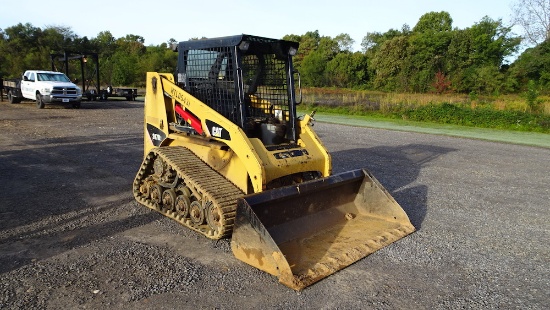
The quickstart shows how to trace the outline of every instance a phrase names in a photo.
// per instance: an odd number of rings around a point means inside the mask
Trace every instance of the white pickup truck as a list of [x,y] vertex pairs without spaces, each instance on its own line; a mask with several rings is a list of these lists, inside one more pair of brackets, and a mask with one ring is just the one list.
[[59,72],[35,70],[29,70],[24,73],[22,80],[20,82],[20,92],[22,97],[31,100],[36,100],[37,108],[44,108],[45,104],[52,103],[61,103],[72,104],[72,107],[79,108],[82,100],[82,90],[78,86],[71,82],[69,78],[64,74]]

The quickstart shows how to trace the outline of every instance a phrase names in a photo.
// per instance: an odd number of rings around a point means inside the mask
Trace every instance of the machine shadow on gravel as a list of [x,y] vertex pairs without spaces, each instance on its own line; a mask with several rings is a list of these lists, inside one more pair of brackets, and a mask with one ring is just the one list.
[[429,188],[425,185],[415,183],[423,167],[440,156],[457,150],[450,148],[446,148],[437,146],[420,144],[409,144],[395,147],[384,146],[369,148],[361,148],[332,152],[331,153],[333,160],[333,172],[336,173],[349,170],[355,168],[365,168],[373,173],[373,174],[391,194],[402,207],[417,230],[421,229],[422,224],[427,212],[427,199]]
[[143,109],[144,103],[143,101],[83,101],[80,109],[89,109],[93,110],[98,109]]
[[[80,110],[91,110],[114,109],[143,109],[144,101],[124,101],[120,100],[118,101],[82,101],[80,108],[76,109],[69,105],[65,104],[55,103],[47,104],[44,109],[57,109]],[[37,104],[33,101],[23,101],[17,105],[31,106],[33,107]]]
[[0,185],[4,193],[0,197],[0,273],[4,273],[34,261],[54,256],[68,250],[153,221],[158,218],[155,213],[141,212],[120,215],[121,207],[134,202],[131,193],[131,183],[136,173],[135,168],[141,162],[142,146],[141,136],[114,134],[93,136],[75,136],[43,139],[30,141],[25,148],[18,150],[0,151],[0,170],[2,174]]

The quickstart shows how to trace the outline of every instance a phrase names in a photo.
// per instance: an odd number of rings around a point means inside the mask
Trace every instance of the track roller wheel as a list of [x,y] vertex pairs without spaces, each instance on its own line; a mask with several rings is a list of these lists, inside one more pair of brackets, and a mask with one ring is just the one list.
[[169,190],[165,190],[162,194],[162,204],[165,209],[173,211],[174,209],[175,211],[176,194],[174,190],[172,189],[167,189]]
[[218,233],[223,227],[223,222],[222,224],[223,216],[221,210],[217,207],[210,201],[205,202],[206,219],[207,223],[210,228],[216,233]]
[[176,197],[175,204],[175,210],[178,215],[182,218],[184,218],[184,219],[189,217],[190,207],[191,203],[188,197],[184,195],[179,195]]
[[186,186],[182,184],[181,183],[178,187],[177,185],[176,191],[189,198],[190,198],[192,194],[190,189]]
[[139,188],[139,191],[142,196],[146,199],[148,199],[150,196],[150,183],[147,181],[143,181],[145,182],[142,182]]
[[191,222],[196,226],[202,225],[204,223],[205,217],[205,213],[203,208],[200,202],[198,201],[192,201],[190,205],[190,210],[189,210]]
[[155,159],[153,163],[153,169],[154,173],[157,177],[161,177],[164,173],[166,169],[164,162],[162,159],[162,158],[159,157]]
[[159,184],[155,184],[150,187],[150,195],[151,201],[155,204],[160,205],[162,198],[163,188]]

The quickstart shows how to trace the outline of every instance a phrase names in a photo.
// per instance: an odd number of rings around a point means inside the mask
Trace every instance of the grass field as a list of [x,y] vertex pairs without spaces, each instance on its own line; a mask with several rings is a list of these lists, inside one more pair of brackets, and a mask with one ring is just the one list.
[[[550,148],[550,135],[545,133],[505,130],[473,127],[423,122],[406,121],[393,119],[384,119],[365,116],[322,113],[316,113],[314,117],[316,121],[331,123],[342,124],[353,126],[386,129],[398,131],[417,132],[430,134],[443,135],[507,143],[534,146],[546,148]],[[305,113],[305,111],[299,111],[299,115]]]
[[[495,110],[503,111],[506,110],[510,111],[531,112],[532,107],[529,106],[527,98],[524,94],[514,94],[494,96],[482,96],[474,94],[439,94],[389,93],[372,91],[341,89],[315,88],[304,88],[302,92],[303,94],[303,103],[306,105],[321,105],[329,107],[347,106],[351,107],[357,111],[376,111],[387,112],[395,110],[397,108],[415,108],[432,104],[447,103],[465,106],[468,106],[473,109],[480,107],[489,107]],[[538,96],[536,99],[538,107],[538,113],[546,115],[550,115],[550,96]]]
[[303,104],[298,107],[303,111],[313,111],[344,115],[367,116],[372,119],[412,121],[485,128],[502,129],[519,131],[550,133],[550,97],[538,96],[532,101],[521,95],[503,95],[495,97],[457,94],[405,94],[337,89],[327,89],[309,88],[303,90]]

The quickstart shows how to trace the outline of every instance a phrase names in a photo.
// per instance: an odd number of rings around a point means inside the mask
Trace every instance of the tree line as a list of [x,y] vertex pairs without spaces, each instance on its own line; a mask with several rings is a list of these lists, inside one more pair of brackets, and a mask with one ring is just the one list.
[[[355,42],[349,35],[344,33],[334,37],[323,36],[317,31],[310,31],[302,35],[288,34],[283,39],[300,42],[299,52],[295,57],[295,67],[300,72],[303,85],[314,87],[333,87],[416,93],[435,92],[440,93],[451,92],[492,95],[525,91],[529,85],[536,85],[539,91],[550,92],[550,40],[546,39],[533,47],[526,50],[510,64],[508,60],[518,52],[522,38],[512,33],[510,27],[504,25],[502,21],[485,17],[471,26],[463,29],[453,28],[451,15],[446,12],[430,12],[422,15],[414,27],[405,25],[400,29],[391,29],[385,32],[371,32],[366,34],[361,43],[362,50],[353,52],[352,47]],[[116,39],[109,31],[100,32],[95,38],[80,37],[68,27],[52,26],[42,29],[29,24],[20,24],[0,30],[0,77],[16,77],[29,68],[48,69],[51,65],[51,54],[66,51],[82,53],[97,52],[99,57],[100,78],[103,84],[127,86],[143,86],[146,71],[175,72],[177,56],[169,47],[174,39],[156,46],[145,46],[143,37],[131,34]],[[97,65],[88,61],[86,73],[93,73],[91,66]],[[78,68],[70,72],[80,72]]]
[[[50,26],[43,29],[36,27],[29,23],[20,24],[0,30],[0,77],[5,78],[20,77],[25,70],[32,69],[49,69],[54,66],[53,70],[64,71],[63,57],[54,57],[53,63],[51,55],[55,54],[60,55],[66,52],[70,55],[78,55],[89,56],[95,52],[98,56],[98,64],[94,62],[94,57],[87,57],[85,65],[85,79],[95,80],[95,66],[99,67],[101,85],[138,86],[144,85],[146,71],[167,72],[174,72],[178,56],[169,48],[169,44],[177,41],[172,39],[157,46],[145,46],[143,36],[131,34],[116,39],[109,31],[102,31],[94,38],[80,37],[72,31],[70,27],[60,26]],[[70,78],[80,78],[80,62],[69,61]]]
[[503,25],[502,21],[485,17],[470,27],[463,29],[453,28],[451,15],[446,12],[431,12],[423,15],[412,29],[408,25],[404,25],[401,30],[391,29],[384,33],[376,32],[367,33],[361,43],[363,50],[359,52],[351,52],[349,47],[353,42],[346,33],[333,38],[321,36],[317,31],[307,33],[301,36],[289,35],[284,38],[301,42],[302,54],[297,57],[297,66],[306,85],[321,87],[329,86],[414,93],[437,92],[475,93],[492,95],[523,91],[529,80],[533,80],[544,89],[549,90],[550,82],[547,78],[550,68],[550,57],[546,47],[549,43],[543,43],[525,51],[511,64],[507,61],[518,51],[522,38],[512,34],[511,28]]

